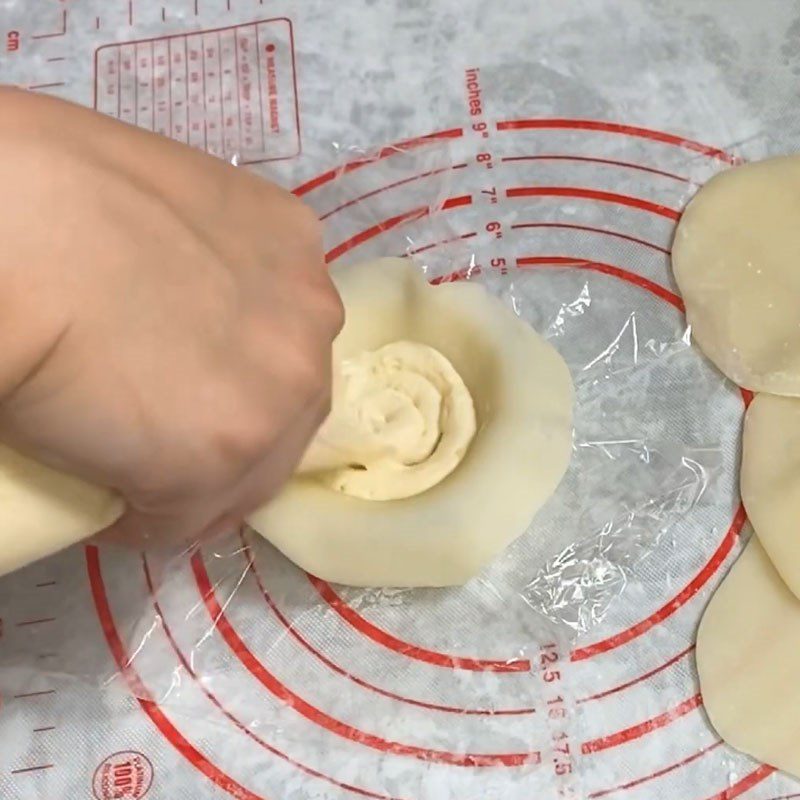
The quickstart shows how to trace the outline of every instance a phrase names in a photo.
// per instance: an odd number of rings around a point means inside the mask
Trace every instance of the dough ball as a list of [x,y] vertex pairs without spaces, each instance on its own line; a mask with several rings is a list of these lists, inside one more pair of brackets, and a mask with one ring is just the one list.
[[800,399],[760,394],[752,401],[745,418],[742,462],[740,478],[742,498],[748,515],[760,541],[789,588],[800,598]]
[[415,497],[380,502],[347,496],[324,486],[308,475],[297,475],[278,497],[249,517],[250,525],[305,570],[330,581],[359,586],[444,586],[464,583],[526,529],[535,513],[553,493],[568,466],[572,445],[572,383],[568,368],[556,350],[481,286],[462,281],[431,287],[418,267],[406,259],[384,259],[374,262],[334,268],[331,272],[344,301],[347,321],[333,348],[336,364],[402,340],[425,344],[443,355],[464,382],[473,400],[477,431],[460,464],[438,484]]
[[0,553],[0,576],[60,550],[90,536],[108,526],[120,516],[123,510],[123,501],[111,492],[91,485],[77,478],[42,465],[5,446],[0,446],[0,530],[3,538]]
[[800,778],[800,739],[798,735],[797,677],[800,669],[800,602],[787,588],[756,537],[751,542],[716,592],[706,610],[698,631],[696,656],[704,707],[717,733],[732,747]]
[[727,377],[750,390],[800,397],[800,156],[774,158],[734,168],[712,178],[688,205],[677,228],[672,253],[674,275],[684,299],[693,337],[702,350]]

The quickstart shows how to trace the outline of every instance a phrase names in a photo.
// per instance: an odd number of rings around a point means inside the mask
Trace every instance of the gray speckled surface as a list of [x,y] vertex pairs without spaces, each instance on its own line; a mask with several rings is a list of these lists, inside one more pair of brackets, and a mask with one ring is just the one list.
[[[76,549],[0,580],[0,799],[5,800],[184,797],[295,800],[368,797],[413,800],[624,797],[634,800],[772,799],[800,793],[800,785],[718,744],[700,708],[691,649],[696,622],[710,593],[741,546],[733,532],[741,398],[687,343],[667,259],[675,215],[698,184],[727,163],[714,147],[751,159],[800,147],[800,2],[735,0],[508,0],[308,1],[264,0],[112,0],[0,0],[0,79],[94,104],[96,50],[124,60],[126,49],[105,47],[140,39],[157,59],[160,38],[235,26],[249,36],[256,21],[291,19],[294,50],[283,21],[259,29],[275,47],[275,77],[276,128],[262,156],[288,156],[252,167],[293,187],[340,163],[349,151],[452,128],[462,131],[449,140],[390,157],[308,190],[305,196],[327,219],[331,248],[394,215],[448,196],[470,199],[428,219],[397,226],[341,253],[344,260],[406,251],[454,234],[469,236],[461,244],[427,251],[423,259],[437,272],[464,260],[572,257],[573,267],[492,275],[486,285],[559,347],[575,373],[579,399],[574,463],[562,488],[531,528],[496,564],[462,590],[339,592],[350,612],[260,542],[252,542],[257,572],[245,573],[247,553],[234,541],[168,573],[155,613],[138,557]],[[557,637],[559,660],[551,667],[547,625],[524,600],[530,579],[572,544],[623,530],[624,548],[594,550],[598,567],[582,574],[586,592],[612,587],[602,619],[575,641]],[[142,705],[115,672],[113,648],[134,650]],[[500,121],[546,118],[604,121],[595,131],[571,122],[517,130],[495,126]],[[469,117],[464,70],[479,67],[483,115]],[[398,186],[337,212],[343,202],[428,170],[464,166]],[[210,630],[211,607],[201,601],[205,570],[228,623]],[[294,157],[293,80],[296,76],[302,153]],[[101,763],[117,764],[117,788],[102,783]],[[508,187],[539,188],[540,196],[508,197]],[[701,497],[684,470],[708,482]],[[688,487],[687,507],[665,503]],[[492,153],[492,172],[475,158],[478,152]],[[485,230],[491,220],[501,223],[502,240]],[[488,138],[469,129],[475,121],[487,123]],[[99,81],[100,102],[116,97]]]

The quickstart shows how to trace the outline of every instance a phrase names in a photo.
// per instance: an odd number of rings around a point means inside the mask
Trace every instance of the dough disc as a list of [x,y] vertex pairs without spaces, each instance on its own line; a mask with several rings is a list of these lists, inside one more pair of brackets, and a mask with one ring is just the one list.
[[470,391],[477,419],[477,431],[460,465],[442,481],[419,495],[399,500],[374,501],[347,496],[317,483],[313,476],[297,475],[275,499],[249,517],[249,524],[303,569],[330,581],[363,586],[444,586],[464,583],[526,529],[535,513],[552,494],[567,468],[572,448],[572,383],[568,368],[556,350],[484,288],[465,281],[430,287],[419,267],[406,259],[386,259],[335,268],[331,272],[344,302],[347,321],[333,348],[336,363],[399,340],[413,340],[434,348],[447,358]]
[[740,478],[742,498],[749,518],[764,548],[783,579],[794,594],[800,597],[800,399],[761,394],[754,399],[747,412],[744,425],[742,462]]
[[792,156],[769,159],[731,169],[712,178],[688,205],[678,226],[672,250],[673,272],[685,302],[694,340],[721,371],[738,384],[749,389],[783,395],[800,396],[800,206],[800,157]]
[[713,597],[704,614],[698,632],[696,658],[705,710],[717,732],[730,746],[800,778],[800,717],[797,700],[797,679],[800,670],[800,602],[786,587],[755,536]]

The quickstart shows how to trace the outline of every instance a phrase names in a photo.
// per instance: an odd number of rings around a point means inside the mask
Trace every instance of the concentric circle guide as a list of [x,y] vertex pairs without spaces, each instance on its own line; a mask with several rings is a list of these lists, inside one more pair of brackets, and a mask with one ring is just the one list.
[[[509,241],[506,268],[510,270],[555,270],[594,274],[641,294],[645,303],[660,304],[661,313],[679,317],[684,309],[666,270],[671,232],[681,208],[643,193],[635,195],[577,181],[577,175],[588,166],[614,174],[636,173],[639,187],[672,187],[677,198],[685,196],[690,177],[673,170],[671,163],[606,158],[602,146],[596,155],[584,154],[596,137],[636,138],[699,155],[716,165],[732,163],[732,156],[664,133],[613,123],[561,119],[504,121],[493,126],[492,137],[507,138],[493,164],[496,200],[468,218],[474,229],[459,234],[467,241],[485,234],[494,208],[520,203],[525,208],[501,234]],[[628,647],[658,652],[650,668],[603,685],[576,701],[582,708],[612,700],[623,704],[635,689],[671,674],[685,686],[685,697],[629,725],[576,743],[582,758],[611,757],[618,748],[630,748],[654,735],[669,736],[671,728],[689,720],[704,728],[698,687],[684,677],[692,652],[691,639],[675,636],[656,650],[648,639],[673,617],[698,616],[697,594],[714,582],[734,552],[745,518],[741,507],[735,506],[726,526],[703,554],[700,566],[650,611],[623,628],[572,649],[572,663],[615,657],[616,652]],[[542,762],[542,749],[514,752],[460,752],[394,739],[337,716],[305,698],[303,689],[280,681],[267,659],[237,629],[215,587],[202,553],[190,563],[196,591],[220,640],[213,645],[227,648],[265,692],[280,700],[331,737],[358,744],[364,759],[386,757],[437,763],[471,770],[548,768]],[[498,688],[507,680],[530,679],[539,668],[529,655],[469,652],[440,650],[387,629],[365,611],[350,605],[338,590],[315,577],[296,575],[307,593],[330,610],[324,617],[332,635],[349,628],[374,658],[385,656],[449,673],[496,674]],[[502,705],[502,691],[490,706],[449,705],[410,695],[403,687],[380,685],[362,675],[358,665],[326,651],[271,591],[270,581],[246,536],[241,547],[242,570],[254,583],[263,603],[261,612],[271,616],[303,653],[355,691],[383,698],[399,707],[409,706],[442,717],[535,717],[544,710],[531,705]],[[568,250],[540,250],[526,237],[545,231],[592,241],[615,240],[658,265],[660,272],[640,272],[629,263],[591,260]],[[237,785],[234,796],[262,797],[238,783],[240,776],[214,763],[211,755],[191,746],[191,730],[182,731],[154,701],[145,699],[142,706],[168,741],[221,786]],[[431,208],[397,208],[397,213],[354,232],[328,250],[331,263],[395,232],[416,241],[412,226],[423,226]],[[589,797],[621,795],[714,756],[722,745],[714,739],[673,761],[615,786],[593,787]],[[87,562],[97,605],[112,650],[122,666],[129,660],[109,610],[99,554],[89,550]],[[605,207],[624,210],[618,227],[590,224],[579,212],[564,219],[538,218],[530,202],[574,203],[577,209]],[[280,750],[280,742],[257,738],[258,747],[319,781],[338,786],[344,793],[385,798],[380,787],[347,784]],[[577,154],[546,150],[532,138],[546,131],[587,131],[592,135]],[[307,198],[355,172],[374,168],[376,159],[366,159],[323,174],[297,188],[296,193]],[[516,171],[521,162],[547,162],[565,173],[563,184],[520,184]],[[405,185],[434,176],[413,174],[323,211],[328,220]],[[771,773],[764,766],[748,773],[733,787],[697,786],[697,800],[738,796]],[[382,157],[442,140],[460,140],[466,133],[454,127],[400,143],[385,150]],[[434,213],[453,215],[476,208],[481,199],[474,193],[450,195]],[[225,700],[204,689],[208,699],[242,736],[254,736],[226,705]],[[182,650],[164,610],[157,607],[179,663],[189,671],[191,654]],[[634,224],[640,214],[658,219],[661,236],[645,236]],[[455,164],[453,172],[485,169],[485,160]],[[420,242],[418,253],[438,245],[434,242]],[[738,400],[740,413],[750,398],[743,392]]]

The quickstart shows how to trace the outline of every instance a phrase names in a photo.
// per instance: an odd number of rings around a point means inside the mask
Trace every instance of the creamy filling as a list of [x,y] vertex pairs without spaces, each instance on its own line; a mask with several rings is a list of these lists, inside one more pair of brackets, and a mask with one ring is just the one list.
[[474,405],[468,389],[448,359],[435,349],[417,342],[397,341],[346,360],[339,366],[339,383],[334,394],[332,415],[342,424],[357,432],[347,466],[321,473],[315,479],[338,492],[368,500],[393,500],[420,494],[442,481],[461,463],[475,434],[477,426]]

